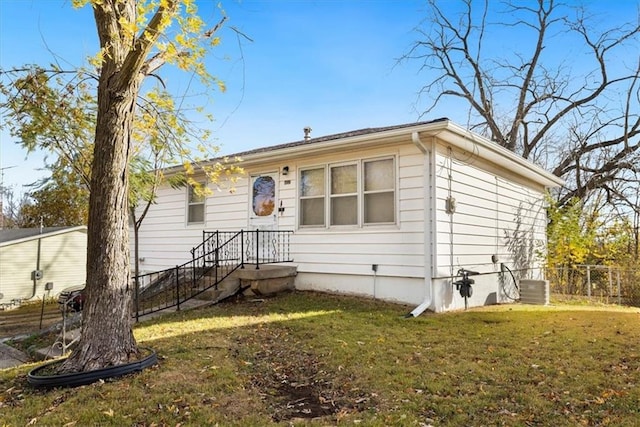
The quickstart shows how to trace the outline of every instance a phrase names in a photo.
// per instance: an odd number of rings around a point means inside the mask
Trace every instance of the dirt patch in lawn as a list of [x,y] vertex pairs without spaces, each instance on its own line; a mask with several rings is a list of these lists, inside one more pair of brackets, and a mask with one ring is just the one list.
[[[238,339],[233,351],[244,366],[250,382],[250,386],[261,399],[272,415],[272,421],[279,422],[301,419],[331,418],[337,420],[348,414],[376,409],[375,395],[351,386],[352,381],[340,372],[334,372],[321,360],[323,358],[292,341],[285,330],[275,328],[270,331],[262,330],[263,334],[256,334],[251,337],[253,341],[248,347],[246,338]],[[258,350],[251,354],[251,348]]]

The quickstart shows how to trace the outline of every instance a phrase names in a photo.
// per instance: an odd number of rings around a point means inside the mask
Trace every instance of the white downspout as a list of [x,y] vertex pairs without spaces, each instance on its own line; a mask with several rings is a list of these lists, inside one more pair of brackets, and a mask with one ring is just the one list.
[[433,265],[434,247],[433,243],[434,235],[433,203],[432,188],[433,183],[432,176],[433,171],[432,152],[425,145],[421,139],[418,132],[412,132],[412,141],[416,146],[424,155],[424,196],[424,207],[423,211],[424,231],[424,273],[425,295],[422,303],[404,317],[417,317],[430,307],[433,301]]

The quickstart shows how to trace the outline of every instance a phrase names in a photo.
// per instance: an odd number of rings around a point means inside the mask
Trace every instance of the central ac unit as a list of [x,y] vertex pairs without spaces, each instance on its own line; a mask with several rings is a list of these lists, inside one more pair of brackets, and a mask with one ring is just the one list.
[[520,281],[520,301],[525,304],[548,305],[550,296],[549,282],[545,280],[532,280],[524,279]]

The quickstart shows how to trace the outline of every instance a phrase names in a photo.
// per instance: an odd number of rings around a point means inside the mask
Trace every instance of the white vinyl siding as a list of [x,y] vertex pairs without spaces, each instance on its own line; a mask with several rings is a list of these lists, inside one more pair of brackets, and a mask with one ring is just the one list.
[[[537,266],[537,249],[543,245],[545,240],[546,214],[543,207],[543,189],[533,189],[529,186],[508,180],[496,174],[497,170],[477,159],[463,157],[462,153],[448,153],[443,150],[438,154],[436,162],[437,180],[436,196],[437,212],[437,264],[440,268],[440,275],[455,274],[459,268],[484,271],[491,271],[496,268],[491,259],[492,254],[513,269],[529,269]],[[448,196],[456,200],[456,211],[451,215],[446,212],[446,205]],[[517,248],[513,245],[514,239],[518,240]]]
[[425,179],[424,175],[425,171],[424,156],[416,153],[408,154],[400,155],[398,159],[398,213],[399,217],[398,221],[403,231],[408,232],[412,231],[421,232],[424,230],[425,206],[425,195],[428,189],[425,189]]
[[[293,257],[300,273],[329,272],[372,275],[371,264],[379,264],[378,274],[390,277],[407,277],[417,280],[416,293],[422,291],[424,273],[423,200],[424,190],[423,179],[419,176],[423,168],[423,157],[413,145],[407,144],[393,149],[371,150],[371,158],[361,161],[338,154],[315,159],[314,164],[286,161],[290,169],[289,175],[278,178],[278,202],[284,209],[278,216],[280,230],[292,230],[300,223],[291,240]],[[392,209],[395,221],[363,227],[352,226],[329,228],[328,207],[329,193],[329,167],[361,163],[387,161],[393,164],[393,176],[387,190],[379,186],[367,187],[361,179],[358,185],[360,194],[393,192],[394,203]],[[158,192],[157,203],[152,205],[140,231],[140,257],[146,259],[141,264],[141,271],[155,271],[181,264],[190,259],[190,249],[202,242],[202,228],[185,227],[184,210],[179,208],[186,203],[187,192],[164,186]],[[267,170],[281,169],[285,163],[278,165],[269,164],[259,169],[247,169],[247,175],[235,183],[235,192],[216,192],[206,199],[206,230],[234,230],[247,229],[249,210],[249,185],[247,176]],[[313,199],[324,201],[316,203],[324,206],[324,223],[321,227],[305,225],[304,204]],[[324,182],[324,187],[309,183]],[[313,219],[320,223],[322,217]]]
[[372,268],[373,263],[378,265],[378,274],[393,277],[408,277],[419,278],[424,276],[424,255],[423,250],[424,244],[421,233],[408,233],[391,230],[372,231],[368,228],[361,231],[335,232],[319,235],[315,233],[299,231],[292,238],[295,243],[295,261],[298,265],[298,272],[329,272],[339,274],[356,274],[373,275]]
[[[184,209],[188,202],[188,192],[183,189],[174,189],[167,185],[158,189],[155,202],[150,208],[139,230],[139,256],[142,260],[139,267],[142,272],[157,271],[182,264],[191,258],[190,249],[202,241],[202,228],[189,225],[187,221],[188,212]],[[130,255],[134,255],[133,245]],[[216,196],[206,199],[212,200]],[[130,242],[133,244],[133,237]]]
[[[325,273],[351,275],[363,275],[368,278],[373,276],[372,264],[378,264],[378,276],[416,279],[412,289],[421,297],[424,284],[424,176],[424,156],[411,144],[405,144],[392,150],[382,149],[368,153],[372,157],[356,161],[341,155],[328,156],[322,159],[327,168],[359,164],[360,178],[358,185],[361,206],[367,205],[363,198],[367,194],[388,194],[393,200],[383,213],[385,222],[370,224],[365,224],[361,227],[347,226],[323,228],[300,227],[292,237],[294,256],[301,279],[304,273]],[[387,188],[380,182],[367,184],[363,174],[369,162],[378,171],[390,167],[392,171],[385,171]],[[317,164],[300,167],[302,178],[304,171],[319,169]],[[361,214],[363,223],[367,216],[366,211]]]

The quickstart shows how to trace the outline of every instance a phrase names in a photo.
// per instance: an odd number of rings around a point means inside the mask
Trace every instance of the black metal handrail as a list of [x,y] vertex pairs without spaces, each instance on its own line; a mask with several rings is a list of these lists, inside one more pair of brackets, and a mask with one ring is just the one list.
[[[203,231],[203,242],[193,250],[197,251],[207,247],[207,245],[216,246],[218,242],[224,242],[231,235],[235,236],[241,234],[243,253],[242,263],[255,265],[258,270],[262,264],[266,264],[286,262],[292,262],[290,246],[290,241],[293,231],[287,230],[240,230],[239,232]],[[214,250],[207,250],[208,254],[213,254]]]
[[143,315],[174,307],[179,310],[182,303],[212,288],[217,289],[218,284],[236,270],[245,267],[245,264],[255,264],[257,269],[263,264],[293,261],[290,252],[290,237],[293,231],[282,231],[260,230],[248,231],[242,230],[237,232],[225,231],[203,232],[203,242],[191,250],[192,259],[184,264],[160,271],[144,274],[133,278],[135,289],[135,315],[136,321]]

